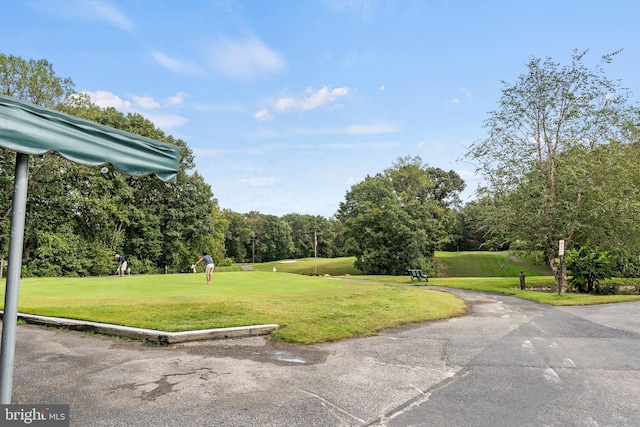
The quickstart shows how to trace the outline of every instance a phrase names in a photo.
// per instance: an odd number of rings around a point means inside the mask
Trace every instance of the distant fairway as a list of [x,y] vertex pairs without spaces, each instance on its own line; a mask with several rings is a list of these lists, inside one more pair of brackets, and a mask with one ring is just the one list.
[[340,257],[338,258],[305,258],[293,260],[283,260],[257,264],[250,264],[251,268],[257,271],[272,271],[274,267],[279,271],[307,275],[328,275],[332,276],[353,275],[359,275],[363,273],[353,266],[356,257]]

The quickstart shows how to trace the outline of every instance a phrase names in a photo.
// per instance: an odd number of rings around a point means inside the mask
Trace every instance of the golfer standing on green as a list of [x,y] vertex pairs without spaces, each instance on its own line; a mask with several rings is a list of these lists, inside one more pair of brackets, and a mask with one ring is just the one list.
[[195,268],[199,262],[200,264],[203,260],[205,264],[206,284],[210,284],[212,272],[214,271],[214,264],[211,256],[205,251],[202,255],[204,255],[191,267]]
[[115,258],[117,259],[119,263],[118,270],[120,277],[124,277],[124,274],[127,267],[127,263],[126,259],[122,256],[118,254],[115,254]]

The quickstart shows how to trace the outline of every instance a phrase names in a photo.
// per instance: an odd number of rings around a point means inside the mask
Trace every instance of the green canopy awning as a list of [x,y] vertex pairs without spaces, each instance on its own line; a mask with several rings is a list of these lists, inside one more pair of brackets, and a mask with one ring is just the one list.
[[163,143],[137,135],[105,126],[12,98],[0,94],[0,146],[24,154],[39,155],[49,152],[56,152],[67,159],[81,164],[94,166],[110,164],[123,173],[138,176],[153,174],[163,181],[175,181],[179,166],[179,147]]
[[50,152],[56,152],[73,162],[94,166],[110,164],[121,172],[136,176],[154,175],[163,181],[175,181],[179,168],[179,147],[170,145],[74,117],[29,103],[0,95],[0,147],[16,151],[16,164],[9,247],[4,309],[2,317],[2,342],[0,348],[0,404],[11,404],[11,395],[16,334],[17,313],[27,196],[29,155],[40,155]]

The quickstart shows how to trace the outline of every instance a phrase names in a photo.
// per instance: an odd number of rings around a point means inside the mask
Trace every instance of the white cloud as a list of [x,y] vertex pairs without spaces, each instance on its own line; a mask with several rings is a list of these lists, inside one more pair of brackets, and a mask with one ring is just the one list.
[[143,112],[139,113],[149,120],[157,127],[165,131],[169,131],[187,123],[187,119],[178,115],[172,114],[155,113]]
[[331,104],[339,98],[345,96],[349,93],[349,89],[345,87],[331,89],[326,86],[316,91],[309,87],[305,92],[305,96],[299,99],[293,98],[281,98],[277,100],[274,106],[274,109],[279,112],[283,112],[291,110],[298,111],[307,111],[326,105]]
[[273,119],[273,115],[270,113],[268,109],[264,108],[260,110],[253,114],[253,116],[256,120],[260,122],[267,121]]
[[244,178],[239,181],[243,184],[247,184],[253,186],[261,187],[270,186],[274,186],[279,184],[279,179],[276,177],[262,177],[258,178]]
[[174,106],[181,105],[186,97],[186,93],[182,92],[177,92],[176,95],[168,97],[165,100],[168,105]]
[[86,94],[88,94],[92,102],[101,108],[105,108],[112,107],[120,111],[126,112],[139,113],[149,120],[157,127],[165,131],[174,129],[188,122],[185,118],[174,114],[166,114],[161,112],[151,113],[148,111],[160,109],[160,105],[151,97],[138,96],[132,95],[131,98],[133,102],[125,100],[107,91],[99,91],[93,92],[87,91]]
[[160,108],[160,104],[151,97],[147,96],[141,96],[131,95],[131,99],[133,100],[134,105],[135,105],[144,109],[155,109]]
[[90,13],[100,19],[110,23],[118,27],[129,31],[133,30],[135,26],[132,21],[127,18],[127,17],[114,7],[106,2],[99,0],[87,0],[83,2],[76,3],[76,5],[86,7]]
[[402,127],[399,123],[382,121],[377,123],[349,125],[350,126],[312,129],[304,128],[293,128],[291,131],[307,135],[337,134],[340,135],[361,135],[380,134],[395,133],[400,131]]
[[221,37],[209,48],[210,60],[215,69],[222,74],[228,77],[239,80],[255,80],[265,75],[278,73],[282,71],[286,68],[286,63],[282,55],[265,45],[260,39],[253,37],[239,41]]
[[103,21],[127,31],[133,31],[136,25],[124,14],[107,2],[100,0],[60,0],[56,1],[48,0],[40,0],[32,3],[34,9],[56,16],[74,20],[96,20]]
[[[458,89],[458,93],[464,98],[468,99],[473,98],[473,92],[469,89],[465,87],[461,87],[463,88]],[[459,96],[450,101],[450,104],[458,104],[462,102],[462,101]]]
[[385,91],[386,89],[385,85],[380,85],[379,88],[380,91]]
[[132,105],[131,101],[126,101],[111,93],[106,91],[97,91],[95,92],[87,91],[84,93],[88,94],[92,102],[101,108],[106,108],[111,107],[115,108],[119,110],[123,110],[127,111],[131,109]]
[[160,65],[170,71],[175,73],[196,75],[202,73],[202,69],[198,66],[188,61],[181,61],[177,59],[168,56],[161,52],[157,51],[153,51],[151,54],[154,60]]

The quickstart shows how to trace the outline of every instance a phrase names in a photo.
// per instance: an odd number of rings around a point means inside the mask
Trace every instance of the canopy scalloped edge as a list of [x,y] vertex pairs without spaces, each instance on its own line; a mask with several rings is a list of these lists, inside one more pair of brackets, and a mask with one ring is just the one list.
[[164,181],[175,182],[179,169],[180,147],[168,144],[92,122],[9,97],[0,94],[0,146],[23,154],[40,155],[50,152],[56,152],[71,161],[90,166],[98,166],[109,164],[122,173],[137,176],[153,175]]

